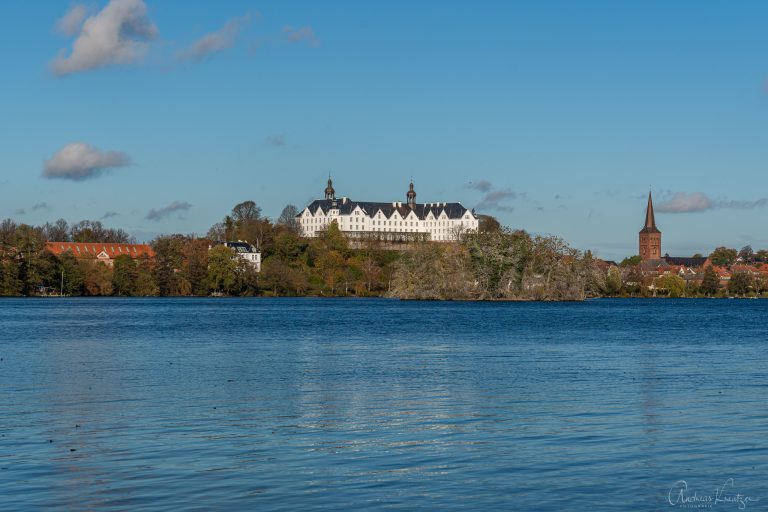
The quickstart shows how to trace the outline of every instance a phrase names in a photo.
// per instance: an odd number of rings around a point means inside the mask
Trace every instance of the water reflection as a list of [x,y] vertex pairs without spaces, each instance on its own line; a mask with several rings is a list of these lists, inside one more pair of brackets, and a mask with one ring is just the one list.
[[723,476],[734,476],[754,497],[768,496],[763,438],[767,423],[761,409],[767,394],[764,348],[763,301],[723,302],[605,301],[576,304],[493,304],[299,300],[14,300],[1,302],[0,379],[0,496],[3,509],[189,509],[403,508],[416,509],[656,510],[665,508],[664,493],[673,481],[683,477],[702,486]]

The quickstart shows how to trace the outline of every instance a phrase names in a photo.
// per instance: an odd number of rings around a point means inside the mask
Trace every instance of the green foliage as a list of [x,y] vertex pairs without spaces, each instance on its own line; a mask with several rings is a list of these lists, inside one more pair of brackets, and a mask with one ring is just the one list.
[[501,231],[502,227],[498,220],[494,217],[489,215],[478,215],[478,230],[482,233]]
[[[236,295],[386,295],[408,299],[570,300],[606,296],[646,296],[651,292],[675,297],[720,294],[719,278],[712,268],[706,270],[701,284],[672,275],[655,278],[642,274],[639,255],[622,260],[621,268],[609,267],[592,257],[591,252],[579,253],[557,237],[532,235],[500,226],[495,218],[482,216],[479,233],[466,233],[458,243],[417,242],[393,250],[378,240],[348,240],[333,222],[317,238],[303,239],[295,222],[296,208],[288,204],[274,225],[252,200],[237,204],[224,219],[212,227],[207,238],[178,235],[160,236],[152,242],[157,257],[134,259],[125,254],[114,259],[112,267],[66,253],[58,257],[44,250],[46,239],[110,242],[128,241],[128,235],[119,230],[111,230],[94,221],[82,221],[70,227],[63,219],[37,227],[6,220],[0,223],[0,295],[36,294],[41,290],[58,291],[61,286],[67,295],[206,295],[213,291]],[[214,243],[218,240],[243,240],[260,247],[264,264],[260,273],[225,247]],[[728,292],[739,295],[768,292],[768,280],[737,272],[732,277]],[[715,265],[730,265],[739,256],[752,261],[768,261],[768,250],[753,253],[749,246],[738,252],[721,246],[711,254]]]
[[622,278],[620,270],[616,267],[610,267],[607,273],[605,284],[604,293],[609,296],[614,296],[619,295],[622,290],[623,285]]
[[728,286],[728,291],[734,295],[746,295],[752,288],[753,278],[748,272],[738,271],[732,274]]
[[713,296],[717,294],[719,290],[720,286],[720,281],[719,277],[715,271],[710,265],[705,269],[702,282],[699,288],[700,293],[706,296]]
[[523,275],[531,247],[531,240],[529,235],[522,231],[511,231],[506,228],[495,231],[472,233],[465,235],[463,242],[468,250],[481,299],[487,299],[498,298],[520,289],[522,285]]
[[732,249],[724,247],[718,247],[710,254],[709,258],[712,263],[718,266],[730,266],[736,259],[738,255],[736,249]]
[[113,264],[112,280],[113,294],[120,296],[131,296],[136,294],[137,288],[138,271],[135,261],[129,255],[121,254],[114,259]]
[[223,245],[217,245],[210,250],[208,260],[208,279],[210,288],[215,292],[230,293],[233,291],[236,283],[236,276],[235,271],[237,267],[234,257],[234,252],[229,248]]
[[640,264],[642,260],[640,256],[639,255],[635,255],[630,257],[625,258],[621,261],[619,265],[622,267],[626,267],[635,266]]
[[84,294],[84,277],[83,272],[79,263],[72,253],[68,251],[59,257],[60,266],[59,271],[63,273],[63,291],[64,295],[77,296]]
[[667,293],[669,297],[675,298],[684,297],[686,290],[686,284],[684,279],[679,276],[670,274],[657,278],[656,283],[656,287],[661,289]]

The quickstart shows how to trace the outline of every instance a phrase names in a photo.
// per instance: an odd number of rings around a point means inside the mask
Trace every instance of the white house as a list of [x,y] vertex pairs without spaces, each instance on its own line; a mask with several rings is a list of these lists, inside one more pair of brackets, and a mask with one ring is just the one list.
[[388,240],[410,240],[455,241],[465,232],[477,231],[479,223],[477,215],[457,202],[416,203],[416,194],[412,181],[406,196],[406,202],[358,202],[345,197],[336,199],[331,177],[329,177],[324,199],[314,201],[296,216],[304,237],[315,237],[335,221],[341,231],[351,238],[363,238],[372,236]]
[[255,247],[248,243],[243,241],[231,242],[222,242],[222,245],[233,250],[235,257],[239,258],[245,261],[255,267],[256,272],[260,272],[261,262],[261,254]]

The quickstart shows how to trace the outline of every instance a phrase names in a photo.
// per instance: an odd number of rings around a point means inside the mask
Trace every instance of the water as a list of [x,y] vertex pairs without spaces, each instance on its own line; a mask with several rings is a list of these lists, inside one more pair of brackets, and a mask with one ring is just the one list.
[[[691,496],[711,496],[731,477],[734,483],[720,497],[741,493],[754,500],[743,503],[747,510],[768,510],[768,362],[766,317],[768,301],[601,300],[582,303],[450,303],[317,299],[12,299],[0,301],[0,510],[311,510],[316,509],[493,510],[676,510],[674,483],[685,479]],[[738,510],[738,504],[718,502],[714,510]]]

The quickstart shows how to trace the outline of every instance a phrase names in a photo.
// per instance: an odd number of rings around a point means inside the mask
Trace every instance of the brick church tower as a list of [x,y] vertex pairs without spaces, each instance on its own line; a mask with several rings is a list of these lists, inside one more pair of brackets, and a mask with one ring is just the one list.
[[650,191],[649,193],[646,215],[645,226],[639,233],[639,254],[642,260],[661,259],[661,231],[656,227],[652,199]]

